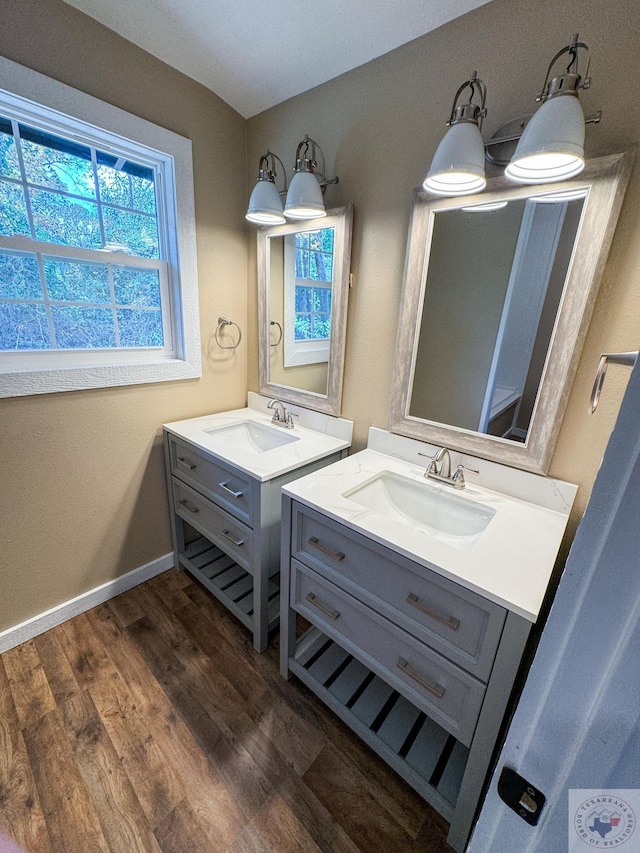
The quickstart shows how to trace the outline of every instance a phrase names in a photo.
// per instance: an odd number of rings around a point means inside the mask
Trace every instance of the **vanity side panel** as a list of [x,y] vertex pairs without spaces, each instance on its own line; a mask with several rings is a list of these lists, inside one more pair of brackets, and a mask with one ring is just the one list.
[[175,514],[173,504],[172,478],[171,471],[172,466],[169,440],[169,436],[167,432],[163,430],[163,439],[165,466],[165,472],[167,488],[167,494],[169,505],[169,516],[174,558],[174,567],[182,572],[183,568],[179,559],[180,553],[184,551],[185,545],[182,519]]
[[270,576],[278,572],[280,567],[281,531],[285,529],[282,525],[281,518],[282,501],[284,497],[281,490],[283,486],[334,463],[344,456],[345,451],[341,451],[259,484],[259,500],[255,509],[257,522],[256,529],[261,531],[262,541],[261,552],[268,563]]
[[464,850],[469,838],[478,806],[484,793],[484,787],[489,781],[492,758],[516,677],[532,625],[529,621],[510,611],[507,617],[474,735],[471,751],[469,755],[447,841],[456,850]]
[[286,495],[282,495],[281,516],[281,530],[280,597],[280,672],[283,678],[288,680],[290,675],[289,666],[289,658],[294,656],[296,643],[295,628],[296,613],[289,605],[290,571],[290,554],[292,499]]

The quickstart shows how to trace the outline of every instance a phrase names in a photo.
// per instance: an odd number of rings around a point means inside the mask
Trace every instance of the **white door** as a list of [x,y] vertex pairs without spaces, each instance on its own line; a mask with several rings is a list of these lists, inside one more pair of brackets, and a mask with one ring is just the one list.
[[[629,833],[631,815],[618,812],[611,827],[604,825],[610,817],[590,818],[591,830],[581,837],[569,809],[569,789],[629,791],[640,788],[640,363],[634,370],[587,509],[578,530],[544,631],[467,851],[471,853],[571,853],[593,849],[619,849],[625,853],[640,852],[640,825],[624,840],[619,829],[623,821]],[[504,765],[514,769],[548,798],[538,825],[533,828],[503,803],[497,793],[497,782]]]

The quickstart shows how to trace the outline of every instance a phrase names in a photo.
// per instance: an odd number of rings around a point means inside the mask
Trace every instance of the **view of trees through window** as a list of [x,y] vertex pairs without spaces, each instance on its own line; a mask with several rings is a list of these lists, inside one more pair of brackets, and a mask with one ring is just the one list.
[[159,236],[154,169],[109,153],[0,117],[0,350],[96,349],[164,346],[161,297],[161,273],[163,266]]
[[334,228],[327,228],[315,231],[297,232],[295,237],[296,245],[296,256],[295,317],[294,338],[297,341],[330,339],[333,266]]

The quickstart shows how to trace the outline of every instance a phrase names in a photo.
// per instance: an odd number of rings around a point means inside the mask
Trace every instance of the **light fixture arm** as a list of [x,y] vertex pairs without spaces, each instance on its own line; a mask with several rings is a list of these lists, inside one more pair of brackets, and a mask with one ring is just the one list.
[[[484,146],[487,151],[487,156],[490,161],[494,162],[498,165],[506,165],[508,160],[494,159],[489,156],[489,150],[493,147],[515,142],[519,141],[525,126],[532,116],[528,115],[519,119],[512,120],[507,122],[499,128],[490,139],[484,142]],[[585,117],[585,124],[600,124],[602,117],[602,109]],[[511,130],[514,126],[518,126],[518,132],[512,132]]]
[[[479,129],[481,129],[483,118],[487,116],[486,101],[487,88],[482,80],[477,77],[477,71],[473,71],[469,79],[462,84],[458,89],[454,98],[453,104],[449,120],[447,121],[446,126],[450,127],[455,124],[464,121],[471,121],[477,124]],[[458,101],[461,95],[467,88],[471,89],[468,103],[458,107]],[[474,98],[478,92],[480,99],[480,104],[473,103]]]
[[[320,145],[306,134],[298,145],[296,151],[296,171],[299,164],[303,170],[306,163],[306,170],[314,171],[323,192],[326,186],[339,183],[339,178],[337,177],[330,179],[325,179],[326,169],[326,164],[324,154]],[[317,171],[316,149],[319,151],[322,159],[322,169]],[[304,145],[304,153],[303,157],[300,156]],[[307,156],[311,147],[310,157]]]
[[275,179],[277,175],[275,164],[276,159],[282,168],[284,179],[284,189],[277,191],[282,195],[286,194],[288,187],[288,181],[285,167],[281,159],[273,152],[267,149],[261,157],[259,164],[259,174],[265,173],[264,177],[275,183]]
[[[556,63],[563,55],[568,54],[571,58],[569,63],[563,75],[558,75],[561,77],[569,75],[575,75],[577,79],[575,83],[575,89],[581,89],[585,90],[589,88],[591,84],[591,78],[589,77],[590,59],[590,53],[588,45],[584,42],[578,41],[579,36],[576,32],[570,43],[557,52],[549,64],[542,89],[536,99],[537,102],[543,102],[550,96],[550,78],[553,67]],[[587,66],[584,78],[582,78],[578,71],[578,66],[579,50],[586,50],[587,58]],[[551,78],[552,83],[554,78]]]

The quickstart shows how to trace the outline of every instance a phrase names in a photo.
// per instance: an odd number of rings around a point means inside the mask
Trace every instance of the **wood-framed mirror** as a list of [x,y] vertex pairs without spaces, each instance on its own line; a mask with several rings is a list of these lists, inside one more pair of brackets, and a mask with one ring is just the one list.
[[590,160],[579,177],[561,183],[520,187],[502,178],[491,179],[482,195],[438,199],[420,189],[414,191],[398,331],[389,427],[391,431],[538,473],[548,470],[632,165],[632,152]]
[[327,211],[327,217],[259,229],[257,236],[259,349],[259,393],[331,415],[339,415],[341,407],[350,269],[352,221],[352,204]]

